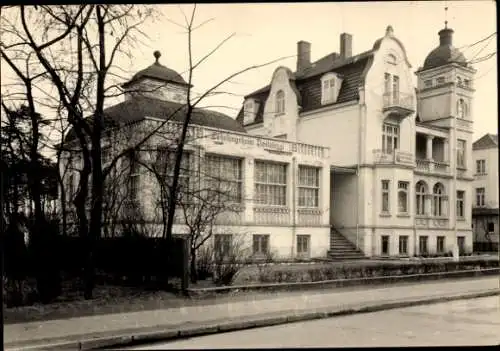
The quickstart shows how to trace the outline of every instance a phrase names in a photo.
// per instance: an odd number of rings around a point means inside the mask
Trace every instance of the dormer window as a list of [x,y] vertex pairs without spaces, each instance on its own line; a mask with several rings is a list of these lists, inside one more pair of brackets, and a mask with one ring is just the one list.
[[322,77],[321,81],[322,89],[322,104],[326,104],[333,103],[336,101],[340,88],[341,80],[334,74],[330,73]]
[[255,104],[253,100],[248,100],[250,101],[245,102],[244,107],[244,125],[246,125],[251,123],[254,121],[255,113],[255,109],[254,111],[255,105]]
[[275,105],[276,114],[280,114],[285,113],[285,95],[283,90],[279,90],[276,94],[275,101],[276,107]]

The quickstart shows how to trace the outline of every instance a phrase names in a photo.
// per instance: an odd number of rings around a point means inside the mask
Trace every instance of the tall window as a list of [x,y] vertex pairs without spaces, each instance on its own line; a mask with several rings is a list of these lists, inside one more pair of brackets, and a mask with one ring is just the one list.
[[481,207],[485,206],[485,188],[476,188],[476,205],[477,207]]
[[465,145],[466,141],[464,140],[458,139],[457,142],[457,167],[465,167]]
[[398,213],[404,214],[408,213],[408,190],[409,182],[399,181],[398,184]]
[[476,163],[476,172],[478,175],[482,175],[486,174],[485,160],[483,159],[481,160],[477,160]]
[[389,236],[384,235],[382,236],[381,237],[381,254],[384,255],[389,255]]
[[424,183],[422,182],[418,182],[416,186],[416,214],[419,215],[425,215],[426,213],[425,203],[426,187]]
[[[176,154],[176,150],[161,146],[157,148],[157,154],[156,161],[154,165],[155,169],[161,180],[162,186],[166,188],[165,190],[169,192],[172,185]],[[176,196],[178,201],[185,200],[187,201],[189,193],[190,177],[190,172],[191,154],[185,150],[182,156]]]
[[402,255],[407,255],[408,253],[408,236],[399,236],[399,254]]
[[390,195],[389,186],[389,180],[382,180],[382,212],[385,213],[389,213],[389,193]]
[[286,183],[287,179],[286,174],[286,164],[273,163],[260,161],[255,161],[255,189],[256,203],[264,205],[273,205],[286,206]]
[[445,250],[445,237],[443,236],[438,236],[437,239],[436,245],[436,249],[437,253],[443,253]]
[[319,207],[319,169],[314,167],[299,166],[299,177],[298,181],[299,189],[299,202],[299,206],[304,207]]
[[216,258],[225,258],[229,256],[230,254],[232,242],[232,235],[230,234],[215,234],[214,237],[214,252],[216,256]]
[[441,183],[438,183],[434,186],[433,191],[433,214],[438,217],[444,215],[444,206],[443,208],[444,200],[444,189]]
[[382,151],[387,154],[392,154],[395,149],[398,149],[399,145],[399,127],[395,125],[387,123],[383,124],[382,147]]
[[457,113],[458,117],[464,119],[466,116],[467,118],[467,105],[464,100],[465,99],[460,98],[457,102]]
[[304,257],[305,256],[309,256],[310,254],[310,235],[297,235],[297,255]]
[[457,191],[456,208],[456,214],[458,218],[464,218],[464,210],[465,192],[463,191]]
[[283,90],[279,90],[276,94],[276,99],[275,104],[276,102],[276,112],[277,114],[286,112],[285,111],[285,95]]
[[391,75],[389,73],[385,73],[384,78],[384,90],[385,94],[389,94],[391,90]]
[[327,78],[323,80],[322,85],[323,83],[322,90],[322,102],[323,104],[330,103],[335,101],[335,77],[330,77],[332,78]]
[[395,75],[393,76],[392,89],[393,102],[395,103],[399,102],[399,77]]
[[419,239],[419,250],[420,254],[426,254],[428,251],[428,236],[420,236]]
[[131,155],[129,158],[130,172],[129,176],[128,191],[128,196],[129,200],[134,201],[138,201],[139,197],[140,174],[139,165],[137,161],[137,155]]
[[253,254],[256,255],[265,255],[269,254],[269,239],[270,235],[253,235]]
[[205,155],[205,165],[206,173],[205,177],[206,183],[206,189],[210,190],[218,198],[220,202],[226,201],[240,203],[242,202],[242,185],[243,181],[242,176],[242,160],[235,158],[216,155]]

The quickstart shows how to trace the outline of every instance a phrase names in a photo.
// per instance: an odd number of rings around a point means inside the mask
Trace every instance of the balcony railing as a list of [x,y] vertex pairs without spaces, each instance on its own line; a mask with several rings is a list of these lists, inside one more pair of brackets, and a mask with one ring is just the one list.
[[385,93],[383,96],[383,106],[384,112],[389,111],[404,115],[410,114],[415,111],[414,99],[413,95],[402,93],[396,93],[392,92],[390,93]]
[[441,161],[434,161],[426,159],[416,159],[416,169],[417,171],[433,173],[445,174],[449,174],[449,164],[445,162]]
[[410,165],[414,165],[414,161],[413,154],[401,151],[396,149],[391,154],[385,151],[380,149],[373,150],[374,156],[374,163],[381,164],[393,164]]

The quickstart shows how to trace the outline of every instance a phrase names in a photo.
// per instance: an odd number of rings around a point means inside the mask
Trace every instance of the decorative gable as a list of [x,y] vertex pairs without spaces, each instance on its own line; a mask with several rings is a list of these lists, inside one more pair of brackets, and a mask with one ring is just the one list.
[[322,105],[334,103],[336,102],[339,94],[342,82],[342,78],[338,75],[330,72],[326,74],[321,77],[321,101]]

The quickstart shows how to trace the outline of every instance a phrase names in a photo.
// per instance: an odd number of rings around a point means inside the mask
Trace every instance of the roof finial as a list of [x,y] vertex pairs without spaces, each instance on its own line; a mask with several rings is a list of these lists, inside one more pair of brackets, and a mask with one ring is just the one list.
[[154,50],[154,57],[156,58],[156,62],[157,64],[159,63],[159,59],[161,56],[161,55],[160,51],[156,50],[155,52]]
[[447,29],[447,23],[448,25],[447,17],[447,13],[448,9],[447,5],[447,1],[445,1],[445,29]]

